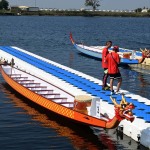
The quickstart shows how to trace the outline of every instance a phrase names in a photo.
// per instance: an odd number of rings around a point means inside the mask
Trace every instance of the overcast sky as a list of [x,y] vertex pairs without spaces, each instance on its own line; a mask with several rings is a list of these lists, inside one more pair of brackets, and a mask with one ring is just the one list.
[[[6,0],[8,1],[10,6],[19,5],[30,6],[34,7],[35,6],[42,8],[51,8],[68,9],[73,9],[88,8],[84,6],[85,0]],[[150,8],[150,0],[100,0],[101,7],[100,5],[99,9],[103,10],[110,9],[108,10],[120,9],[124,10],[126,9],[130,10],[138,8],[143,8],[144,6]]]

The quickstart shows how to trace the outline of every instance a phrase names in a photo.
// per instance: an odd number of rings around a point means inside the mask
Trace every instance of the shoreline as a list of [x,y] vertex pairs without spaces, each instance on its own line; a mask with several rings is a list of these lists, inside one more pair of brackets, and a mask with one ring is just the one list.
[[150,17],[150,12],[145,13],[139,12],[108,12],[98,11],[100,12],[96,11],[61,11],[55,10],[57,11],[33,11],[35,12],[28,11],[14,12],[6,11],[2,11],[0,12],[0,16],[34,16],[32,15],[41,16],[76,16],[93,17],[100,17],[104,16],[121,17]]

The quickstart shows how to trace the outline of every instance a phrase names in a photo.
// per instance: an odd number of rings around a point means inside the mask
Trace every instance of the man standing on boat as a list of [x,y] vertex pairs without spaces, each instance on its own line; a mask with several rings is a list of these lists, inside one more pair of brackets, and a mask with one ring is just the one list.
[[107,86],[108,71],[108,62],[106,61],[106,57],[109,53],[108,49],[112,46],[112,41],[108,41],[107,40],[106,45],[103,50],[102,53],[102,68],[104,69],[103,82],[102,89],[104,90],[108,90],[109,88],[108,84]]
[[113,49],[113,51],[107,55],[106,60],[108,63],[108,73],[110,77],[110,85],[111,95],[115,94],[114,90],[113,89],[113,85],[114,79],[117,79],[118,81],[117,87],[116,94],[119,94],[119,90],[122,82],[122,79],[118,66],[120,62],[120,58],[118,53],[117,52],[119,51],[119,47],[118,46],[114,46]]

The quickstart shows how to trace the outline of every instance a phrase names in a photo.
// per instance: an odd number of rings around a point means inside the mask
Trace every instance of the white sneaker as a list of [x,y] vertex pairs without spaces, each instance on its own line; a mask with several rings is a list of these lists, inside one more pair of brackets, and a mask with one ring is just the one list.
[[119,95],[124,94],[122,92],[118,91],[116,91],[115,94],[121,94]]
[[110,92],[110,95],[114,95],[115,94],[114,90]]

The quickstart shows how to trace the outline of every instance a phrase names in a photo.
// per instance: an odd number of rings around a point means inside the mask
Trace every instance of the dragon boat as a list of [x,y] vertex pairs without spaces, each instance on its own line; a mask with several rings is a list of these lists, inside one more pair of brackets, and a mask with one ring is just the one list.
[[[117,104],[116,100],[112,98],[111,99],[114,104],[115,108],[115,113],[113,118],[111,119],[100,113],[100,108],[99,104],[100,100],[99,98],[95,98],[88,95],[81,95],[75,96],[75,97],[59,88],[54,85],[43,80],[26,72],[6,64],[1,66],[1,73],[5,81],[14,89],[19,93],[33,102],[43,107],[60,115],[81,123],[87,124],[87,125],[110,129],[112,128],[116,128],[119,124],[121,120],[126,119],[130,121],[134,121],[134,115],[133,117],[132,109],[134,109],[134,105],[130,103],[127,103],[124,97],[122,95],[122,99],[120,103],[121,104]],[[98,115],[95,111],[99,111]],[[98,105],[96,107],[96,103],[97,101]]]
[[[150,50],[149,50],[145,48],[144,50],[142,49],[139,50],[141,51],[137,51],[123,48],[119,48],[119,52],[118,53],[121,59],[120,65],[132,65],[139,64],[150,65]],[[74,46],[79,52],[88,56],[90,56],[94,58],[101,59],[102,59],[102,51],[105,46],[88,46],[82,43],[76,43],[74,39],[73,38],[72,33],[70,33],[70,40],[71,42]],[[111,52],[113,48],[112,46],[109,50],[109,52]]]
[[31,101],[55,113],[59,115],[59,116],[63,116],[79,123],[85,124],[91,127],[98,128],[106,128],[110,129],[114,128],[118,126],[123,128],[122,132],[136,141],[138,141],[143,145],[150,148],[150,143],[149,139],[150,133],[150,103],[149,99],[140,96],[125,90],[121,89],[119,90],[126,95],[123,96],[118,94],[111,96],[110,91],[104,91],[102,88],[102,81],[93,77],[83,73],[60,64],[42,57],[20,48],[13,46],[0,46],[1,66],[1,72],[4,79],[8,84],[18,92],[29,99]]

